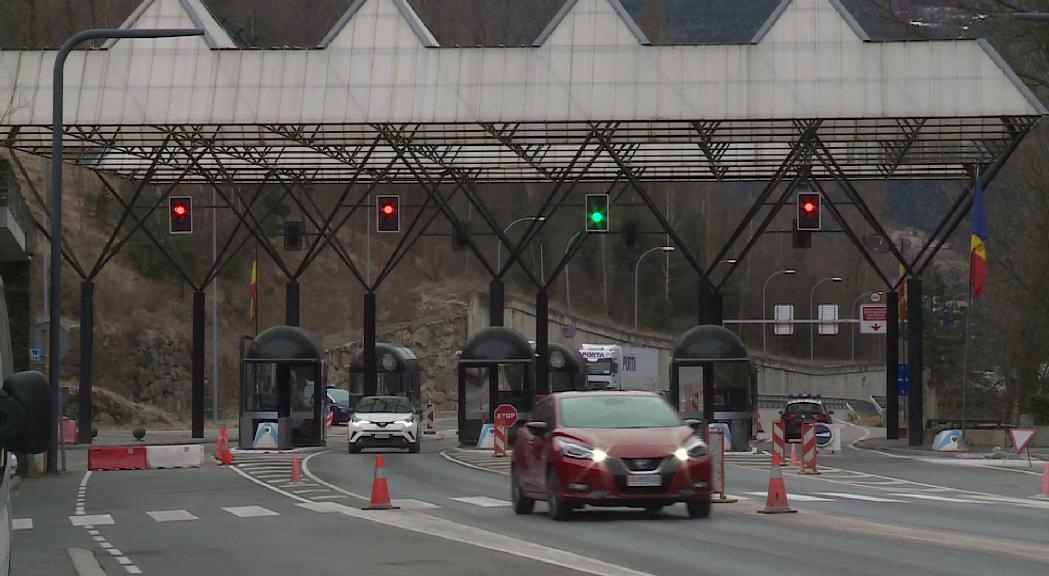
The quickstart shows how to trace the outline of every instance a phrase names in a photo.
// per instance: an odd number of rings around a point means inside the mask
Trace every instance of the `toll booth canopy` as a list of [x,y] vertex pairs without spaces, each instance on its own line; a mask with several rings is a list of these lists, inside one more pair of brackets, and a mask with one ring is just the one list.
[[240,388],[239,447],[244,448],[270,448],[287,449],[306,446],[323,446],[325,442],[324,416],[325,370],[320,342],[313,334],[301,328],[292,326],[274,326],[260,333],[242,350]]
[[713,325],[695,326],[681,335],[675,344],[671,361],[669,400],[684,417],[700,419],[706,424],[719,421],[728,424],[732,439],[732,450],[748,449],[757,390],[751,361],[744,345],[735,334],[721,326]]
[[510,404],[517,408],[521,421],[526,420],[532,405],[534,390],[534,351],[527,338],[518,332],[506,327],[490,327],[482,330],[470,339],[461,351],[458,366],[458,418],[460,443],[464,445],[474,445],[478,442],[483,424],[493,422],[493,411],[500,404]]
[[351,410],[360,399],[367,396],[383,395],[402,396],[409,398],[417,410],[421,410],[421,368],[415,353],[407,347],[386,343],[376,343],[375,347],[377,380],[374,389],[367,385],[363,350],[357,353],[351,361],[350,370],[349,392]]
[[547,345],[549,350],[548,371],[549,390],[536,390],[536,397],[538,398],[545,394],[566,391],[582,391],[586,389],[587,375],[587,363],[579,351],[558,343],[551,343]]

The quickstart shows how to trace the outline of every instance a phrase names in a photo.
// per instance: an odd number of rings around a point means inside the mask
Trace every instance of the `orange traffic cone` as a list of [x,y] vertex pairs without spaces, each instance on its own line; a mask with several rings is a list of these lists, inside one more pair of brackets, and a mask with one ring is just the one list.
[[798,510],[791,509],[788,502],[785,484],[780,469],[780,459],[778,454],[774,454],[772,457],[770,477],[767,492],[767,496],[766,507],[758,512],[764,514],[796,513]]
[[298,455],[292,455],[291,466],[291,484],[298,484],[301,480],[301,475],[300,464]]
[[388,487],[383,468],[383,455],[377,454],[375,460],[375,470],[369,506],[362,509],[367,510],[384,510],[397,509],[398,507],[392,505]]
[[1043,472],[1041,484],[1041,493],[1035,498],[1049,499],[1049,462],[1045,462],[1043,466]]
[[800,464],[797,447],[799,446],[795,443],[792,443],[790,455],[789,468],[796,469],[800,468]]

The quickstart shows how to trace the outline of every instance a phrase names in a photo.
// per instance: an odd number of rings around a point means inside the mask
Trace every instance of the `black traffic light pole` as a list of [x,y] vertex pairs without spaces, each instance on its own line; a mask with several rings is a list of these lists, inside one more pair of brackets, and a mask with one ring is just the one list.
[[[61,415],[59,411],[60,403],[59,369],[60,364],[61,294],[62,247],[64,243],[62,227],[62,172],[64,123],[63,118],[64,66],[69,53],[78,45],[85,41],[96,39],[125,38],[157,38],[205,35],[204,29],[90,29],[79,32],[68,39],[57,52],[53,69],[53,78],[51,204],[50,294],[48,303],[50,319],[49,332],[48,377],[54,408],[54,422],[51,427],[46,469],[48,474],[56,474],[58,470],[57,450],[58,446],[57,430]],[[91,422],[82,423],[81,427],[91,428]]]

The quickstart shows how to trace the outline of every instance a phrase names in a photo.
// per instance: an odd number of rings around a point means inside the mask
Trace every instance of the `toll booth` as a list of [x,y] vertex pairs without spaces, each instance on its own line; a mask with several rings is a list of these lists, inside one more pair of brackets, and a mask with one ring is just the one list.
[[260,333],[241,348],[239,429],[239,447],[244,449],[259,448],[287,449],[325,444],[324,410],[325,386],[325,365],[319,340],[310,332],[296,326],[274,326]]
[[404,396],[410,399],[417,410],[421,410],[421,368],[415,353],[409,348],[386,343],[376,343],[375,347],[377,379],[375,389],[370,389],[367,385],[363,350],[357,353],[352,360],[349,367],[350,377],[349,384],[351,410],[360,399],[367,396],[382,395]]
[[474,445],[478,442],[483,425],[492,422],[494,409],[501,404],[510,404],[516,407],[521,421],[526,421],[533,404],[535,355],[527,338],[515,330],[503,327],[490,327],[482,330],[470,339],[460,353],[458,365],[458,429],[460,445]]
[[744,345],[734,333],[719,325],[700,325],[692,328],[680,336],[674,346],[671,358],[669,400],[684,417],[702,420],[706,424],[713,422],[722,422],[728,425],[731,433],[733,450],[748,450],[757,389],[752,364]]
[[536,401],[545,394],[566,391],[586,391],[587,373],[587,362],[579,351],[562,344],[550,343],[548,347],[549,352],[548,369],[550,390],[536,390]]

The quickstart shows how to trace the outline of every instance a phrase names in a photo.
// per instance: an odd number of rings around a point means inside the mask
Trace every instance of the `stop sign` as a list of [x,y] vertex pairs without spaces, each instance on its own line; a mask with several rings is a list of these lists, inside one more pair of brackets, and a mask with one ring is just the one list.
[[507,404],[501,404],[495,409],[493,418],[496,425],[508,428],[513,426],[518,421],[518,411],[513,405]]

